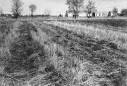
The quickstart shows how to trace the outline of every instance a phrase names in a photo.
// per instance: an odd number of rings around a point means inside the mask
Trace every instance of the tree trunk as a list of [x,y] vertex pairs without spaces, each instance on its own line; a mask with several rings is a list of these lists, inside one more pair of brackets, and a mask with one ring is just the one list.
[[31,17],[33,17],[33,12],[31,10]]

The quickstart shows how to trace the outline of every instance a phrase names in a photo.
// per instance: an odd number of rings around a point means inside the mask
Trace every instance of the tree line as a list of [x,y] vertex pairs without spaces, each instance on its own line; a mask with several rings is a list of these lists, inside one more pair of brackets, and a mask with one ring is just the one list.
[[[88,0],[88,4],[87,2],[86,6],[84,6],[84,0],[66,0],[66,4],[68,7],[68,9],[65,13],[65,17],[67,17],[69,16],[67,15],[71,13],[75,19],[76,18],[79,16],[79,13],[84,13],[82,12],[86,13],[88,18],[93,17],[97,16],[96,15],[97,10],[95,4],[95,2],[91,0]],[[22,15],[23,7],[23,2],[20,0],[12,0],[12,6],[11,11],[14,18],[17,18]],[[112,17],[119,16],[127,16],[127,9],[122,9],[121,13],[118,13],[118,8],[114,7],[112,11],[109,11],[107,16],[114,16]],[[34,13],[35,12],[37,8],[35,4],[31,4],[30,6],[29,4],[29,8],[31,13],[31,17],[33,17]],[[48,15],[50,15],[50,11],[49,10],[45,10],[45,14]],[[2,9],[0,9],[0,14],[3,14]],[[62,17],[62,14],[60,14],[59,17]]]
[[[12,0],[12,6],[11,11],[12,15],[10,14],[4,14],[2,9],[0,9],[0,12],[1,16],[5,16],[3,15],[9,16],[13,16],[13,18],[19,18],[17,17],[22,16],[23,8],[23,2],[20,0]],[[29,9],[31,13],[31,17],[33,17],[34,13],[35,12],[37,8],[35,4],[31,4],[30,6],[29,4]],[[50,15],[50,11],[49,10],[45,10],[43,17],[44,16],[49,16]],[[38,16],[40,16],[39,14]]]
[[[79,16],[79,13],[84,12],[86,13],[88,18],[93,17],[91,16],[95,17],[96,14],[95,14],[97,11],[95,4],[95,2],[91,0],[88,0],[88,2],[86,6],[84,6],[84,0],[67,0],[66,3],[67,6],[68,4],[68,13],[71,13],[75,19],[76,18]],[[127,9],[122,9],[120,14],[119,12],[118,14],[118,8],[114,7],[111,11],[109,11],[107,16],[113,16],[111,17],[120,16],[127,16]]]

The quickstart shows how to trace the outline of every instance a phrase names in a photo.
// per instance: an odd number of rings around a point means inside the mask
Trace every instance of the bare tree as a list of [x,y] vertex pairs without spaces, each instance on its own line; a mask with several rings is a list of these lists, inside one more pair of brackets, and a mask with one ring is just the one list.
[[96,11],[95,2],[94,2],[91,0],[89,0],[87,6],[86,7],[87,17],[89,18],[94,11],[95,14]]
[[22,11],[22,7],[23,3],[19,0],[12,0],[12,13],[15,19],[16,18],[17,18],[21,15]]
[[118,8],[114,7],[112,11],[113,15],[113,17],[117,16],[118,14]]
[[32,4],[29,6],[29,8],[31,12],[31,16],[33,17],[33,13],[34,13],[36,9],[36,5]]
[[79,13],[81,9],[84,5],[84,0],[67,0],[66,3],[68,6],[68,12],[72,13],[74,18],[76,19],[79,15]]

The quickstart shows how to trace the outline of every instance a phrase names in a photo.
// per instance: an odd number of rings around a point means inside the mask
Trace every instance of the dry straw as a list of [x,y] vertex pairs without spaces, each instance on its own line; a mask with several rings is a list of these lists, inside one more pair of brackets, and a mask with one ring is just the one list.
[[[75,24],[71,23],[71,24],[64,22],[53,21],[49,22],[43,22],[49,24],[50,24],[61,27],[68,30],[76,32],[78,34],[83,34],[96,38],[100,40],[106,40],[117,44],[120,49],[127,49],[127,33],[116,31],[114,31],[110,29],[111,30],[107,29],[103,29],[103,28],[101,29],[97,27],[84,25],[78,24],[79,23]],[[105,28],[107,27],[103,27]]]

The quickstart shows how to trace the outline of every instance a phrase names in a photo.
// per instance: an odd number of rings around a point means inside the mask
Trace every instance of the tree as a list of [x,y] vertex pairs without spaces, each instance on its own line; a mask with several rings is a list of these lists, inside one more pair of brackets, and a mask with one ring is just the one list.
[[108,12],[108,17],[111,17],[111,11]]
[[95,14],[96,11],[95,2],[94,2],[91,0],[89,0],[87,6],[86,7],[87,17],[89,18],[94,11]]
[[127,9],[122,9],[121,14],[119,15],[123,16],[127,16]]
[[61,14],[59,14],[58,17],[63,17],[63,15]]
[[32,4],[29,6],[29,8],[31,12],[31,16],[33,17],[33,13],[34,13],[36,9],[36,5]]
[[92,17],[95,17],[96,15],[94,11],[92,14]]
[[66,10],[65,17],[68,17],[68,12]]
[[118,8],[114,7],[116,8],[113,8],[112,12],[114,17],[118,15]]
[[79,15],[79,13],[84,4],[84,0],[67,0],[66,3],[68,6],[68,11],[74,15],[72,16],[76,19]]
[[17,18],[21,15],[22,11],[22,7],[23,3],[19,0],[12,0],[12,13],[15,19],[16,18]]

